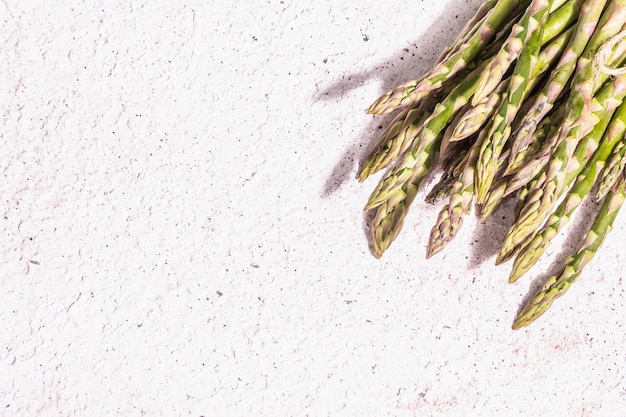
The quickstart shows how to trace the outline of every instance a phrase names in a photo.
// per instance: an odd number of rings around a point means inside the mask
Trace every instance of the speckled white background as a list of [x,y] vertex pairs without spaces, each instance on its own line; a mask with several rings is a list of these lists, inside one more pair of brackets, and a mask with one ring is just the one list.
[[358,163],[389,117],[369,117],[362,110],[389,87],[422,74],[480,4],[480,0],[360,1],[114,1],[42,3],[8,0],[0,4],[1,179],[0,302],[0,416],[575,416],[612,417],[626,414],[624,254],[626,215],[619,217],[615,230],[581,280],[541,320],[527,330],[511,331],[511,323],[521,303],[568,252],[555,246],[541,264],[515,286],[506,284],[509,266],[493,267],[494,253],[510,220],[510,206],[499,210],[492,221],[482,224],[470,215],[456,240],[442,253],[427,262],[424,257],[427,236],[439,210],[417,200],[396,243],[380,261],[369,250],[362,208],[378,177],[361,184],[354,179]]

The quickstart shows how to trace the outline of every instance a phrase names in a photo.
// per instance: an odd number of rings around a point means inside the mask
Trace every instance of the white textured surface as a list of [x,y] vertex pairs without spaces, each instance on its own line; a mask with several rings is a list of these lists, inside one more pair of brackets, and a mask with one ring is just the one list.
[[608,416],[626,415],[623,265],[624,216],[581,280],[541,320],[527,330],[514,332],[509,328],[521,302],[564,254],[558,250],[518,285],[505,284],[509,266],[493,267],[493,255],[511,216],[503,209],[485,225],[470,216],[456,240],[441,254],[426,262],[423,249],[438,210],[416,201],[399,240],[380,261],[371,257],[361,210],[378,177],[361,184],[354,180],[358,162],[386,119],[367,116],[362,110],[384,90],[424,72],[478,6],[480,0],[378,1],[368,0],[306,1],[61,2],[57,5],[11,0],[0,4],[1,177],[2,235],[0,242],[0,416],[11,416]]

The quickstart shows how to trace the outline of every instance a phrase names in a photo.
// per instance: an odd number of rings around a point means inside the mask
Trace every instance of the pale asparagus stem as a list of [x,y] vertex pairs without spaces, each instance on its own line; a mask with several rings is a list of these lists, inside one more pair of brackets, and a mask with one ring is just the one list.
[[[545,182],[546,174],[545,169],[547,168],[544,166],[539,172],[536,177],[531,180],[527,185],[520,189],[514,209],[514,219],[519,219],[521,211],[526,207],[528,200],[529,195],[531,191],[535,189],[540,187]],[[499,264],[498,260],[496,260],[496,264]]]
[[487,14],[480,27],[472,37],[453,54],[449,58],[438,64],[420,79],[406,82],[382,96],[367,109],[367,113],[378,114],[384,114],[401,107],[413,107],[421,100],[442,86],[444,82],[466,67],[490,42],[501,27],[507,23],[511,12],[515,10],[520,3],[524,3],[529,0],[499,0]]
[[506,180],[501,180],[492,186],[488,193],[484,203],[480,208],[480,215],[482,220],[487,220],[498,208],[506,198],[505,193],[507,183]]
[[474,106],[481,101],[491,93],[497,86],[503,78],[509,67],[518,57],[531,34],[538,28],[542,30],[535,42],[541,45],[543,40],[543,31],[549,17],[550,9],[559,7],[568,0],[533,0],[528,8],[520,19],[513,27],[511,33],[495,57],[491,64],[483,73],[481,77],[475,94],[471,101]]
[[[489,11],[495,4],[493,0],[489,0],[482,4],[473,19],[468,22],[453,43],[445,47],[436,62],[436,65],[448,59],[468,42],[471,38],[481,27]],[[478,56],[491,56],[498,52],[504,39],[499,38],[507,37],[514,24],[518,21],[530,2],[530,0],[518,4],[514,11],[509,16],[509,20],[495,33],[495,39],[498,39],[500,44],[496,49],[492,48],[493,44],[486,49],[480,52]],[[562,27],[575,21],[575,12],[570,4],[579,0],[569,0],[566,4],[554,13],[554,23],[548,29],[548,34],[554,37],[559,33]]]
[[[626,92],[626,75],[617,76],[600,91],[588,105],[583,98],[589,91],[591,83],[584,74],[581,78],[582,82],[572,87],[568,104],[568,116],[559,130],[559,136],[558,145],[548,164],[544,182],[530,191],[518,218],[508,231],[497,257],[498,264],[506,259],[524,243],[534,235],[539,227],[543,224],[565,186],[565,179],[572,171],[581,169],[581,162],[572,157],[581,138],[585,137],[599,121],[610,115],[621,103]],[[575,122],[570,122],[573,118],[577,114],[581,115]]]
[[366,159],[359,173],[359,180],[363,181],[372,174],[387,166],[410,147],[422,128],[424,122],[430,115],[433,109],[427,110],[422,106],[417,109],[405,109],[394,118],[389,124],[381,136],[379,140]]
[[[451,136],[448,140],[451,141],[461,140],[479,131],[500,104],[503,92],[507,90],[509,85],[510,77],[501,81],[494,91],[474,106],[469,108],[460,118]],[[542,76],[562,53],[567,42],[574,29],[570,27],[542,50],[533,71],[532,77],[527,88],[529,92],[538,84]]]
[[503,97],[498,111],[493,121],[492,126],[483,143],[476,164],[475,177],[475,189],[476,199],[479,204],[484,203],[486,195],[495,179],[498,159],[510,135],[512,123],[525,98],[528,94],[528,86],[540,52],[543,33],[543,26],[547,20],[553,0],[533,0],[528,12],[529,16],[524,23],[520,23],[519,37],[516,43],[520,43],[519,54],[507,92]]
[[459,109],[466,105],[474,90],[483,65],[482,65],[462,80],[460,84],[442,101],[436,105],[432,113],[425,121],[410,151],[381,181],[369,200],[366,209],[373,209],[386,201],[389,193],[393,193],[395,189],[403,187],[405,180],[411,176],[411,170],[415,168],[416,164],[420,159],[419,155],[423,148],[428,146],[436,140],[441,138],[441,133],[449,121]]
[[[379,189],[387,189],[385,199],[375,206],[376,212],[371,227],[374,256],[380,258],[384,252],[398,235],[402,227],[407,212],[416,195],[419,185],[437,159],[438,141],[434,141],[425,146],[416,154],[410,153],[405,156],[403,163],[411,167],[400,170],[395,170],[395,175],[386,177],[379,185]],[[414,161],[407,160],[414,159]]]
[[[492,186],[481,209],[481,216],[483,220],[487,219],[511,193],[528,184],[543,168],[547,162],[549,154],[547,152],[545,156],[532,157],[530,162],[522,167],[520,171],[509,177],[502,175],[502,179]],[[542,121],[542,126],[533,133],[533,146],[539,148],[542,144],[547,136],[550,129],[557,129],[556,126],[551,125],[552,117],[548,117]]]
[[550,216],[541,230],[528,244],[524,245],[515,259],[508,282],[514,282],[531,268],[539,259],[554,238],[568,223],[572,215],[592,189],[598,175],[603,169],[612,149],[621,142],[626,130],[626,103],[622,103],[616,111],[594,154],[586,164],[583,171],[577,176],[574,184],[556,210]]
[[462,224],[464,216],[470,212],[472,204],[473,194],[474,169],[479,150],[480,137],[470,150],[464,162],[462,172],[450,191],[449,203],[440,211],[436,224],[431,231],[426,257],[429,258],[443,249],[455,236]]
[[462,116],[470,106],[469,103],[457,111],[455,115],[445,129],[443,135],[441,142],[440,149],[441,160],[444,163],[450,159],[449,153],[454,157],[454,150],[462,146],[466,151],[474,140],[457,141],[451,141],[453,132],[460,121]]
[[441,138],[443,130],[450,119],[458,109],[466,105],[474,90],[481,69],[480,67],[465,78],[444,100],[436,105],[431,116],[425,121],[414,146],[390,172],[381,180],[371,196],[366,206],[366,210],[377,209],[376,215],[372,227],[372,236],[375,256],[379,258],[392,242],[398,234],[402,226],[404,217],[415,196],[419,184],[434,162]]
[[[588,56],[594,54],[600,46],[611,34],[615,34],[618,29],[616,23],[621,27],[624,18],[618,13],[611,13],[615,9],[613,1],[603,15],[603,11],[607,0],[587,0],[581,7],[579,20],[566,50],[562,55],[560,60],[552,71],[540,93],[536,95],[532,106],[523,118],[515,132],[512,148],[513,162],[518,161],[517,155],[528,145],[533,132],[539,123],[552,108],[555,102],[564,91],[576,67],[579,57],[584,54]],[[507,170],[507,174],[513,171],[514,167]],[[598,31],[594,30],[598,24]]]
[[[556,148],[558,136],[558,130],[566,115],[564,101],[559,101],[554,110],[543,119],[537,129],[533,132],[529,146],[520,154],[514,155],[518,158],[522,159],[514,170],[508,173],[506,171],[507,167],[504,174],[511,184],[508,188],[507,195],[518,190],[522,186],[527,183],[528,175],[537,170],[537,165],[545,165]],[[520,182],[525,181],[517,187],[515,187],[516,182]],[[511,158],[513,158],[513,149],[511,148]]]
[[559,274],[548,279],[536,296],[525,305],[514,321],[513,328],[517,329],[527,326],[547,311],[556,299],[565,294],[597,252],[607,234],[611,231],[613,223],[626,198],[623,176],[615,191],[609,194],[605,199],[584,241],[576,254],[568,258],[562,270]]
[[[486,201],[480,207],[480,215],[482,220],[488,219],[489,217],[505,199],[504,192],[506,185],[505,181],[500,181],[493,185],[488,192]],[[510,152],[509,148],[502,153],[497,164],[497,171],[496,178],[502,178],[505,167],[509,157]]]
[[469,108],[466,112],[462,114],[448,141],[460,141],[478,132],[488,119],[494,112],[500,103],[502,95],[508,87],[509,78],[502,81],[495,90],[487,97],[475,105]]
[[[559,107],[552,115],[545,118],[542,122],[542,126],[534,132],[529,147],[524,150],[524,163],[511,174],[504,173],[507,182],[504,193],[504,197],[508,196],[522,188],[543,169],[549,161],[556,147],[559,126],[564,116],[564,107]],[[531,148],[537,148],[536,152]]]
[[[570,39],[574,28],[572,27],[562,34],[542,51],[537,62],[536,69],[532,79],[527,87],[527,91],[532,91],[538,84],[544,74],[549,68],[563,53],[568,40]],[[530,135],[530,140],[526,139],[523,143],[515,143],[520,139],[514,132],[512,138],[511,151],[511,155],[504,169],[503,176],[509,176],[513,174],[528,161],[528,157],[533,155],[536,150],[535,146],[536,142],[534,133]],[[533,106],[537,93],[525,101],[523,112],[518,113],[522,115],[527,114],[529,110]],[[559,123],[563,116],[562,107],[557,107],[557,111],[559,115]],[[545,120],[549,117],[545,116],[539,123],[538,127],[544,126]],[[555,119],[554,115],[548,119]]]
[[608,192],[613,188],[621,172],[623,172],[626,165],[626,143],[623,137],[622,140],[617,143],[611,154],[607,159],[606,165],[602,171],[596,194],[596,198],[601,199],[605,197]]

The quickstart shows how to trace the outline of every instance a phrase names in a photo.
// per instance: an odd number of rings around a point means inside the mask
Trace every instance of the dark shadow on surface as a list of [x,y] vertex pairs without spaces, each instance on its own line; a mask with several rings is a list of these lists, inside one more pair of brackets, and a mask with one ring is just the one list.
[[[363,111],[381,95],[403,82],[418,78],[431,68],[435,63],[440,52],[454,40],[463,27],[471,18],[479,6],[481,2],[477,0],[474,8],[461,8],[468,9],[465,14],[449,13],[442,13],[429,27],[425,29],[420,37],[384,61],[376,65],[372,69],[351,74],[347,74],[339,81],[325,88],[314,97],[315,101],[324,100],[336,100],[344,97],[346,93],[362,86],[372,79],[377,78],[381,80],[382,84],[379,94],[363,104]],[[327,198],[339,189],[347,180],[357,180],[352,174],[356,163],[359,169],[364,162],[364,158],[375,144],[378,138],[395,114],[388,115],[380,116],[372,116],[371,122],[358,133],[357,140],[344,153],[328,178],[322,193],[322,198]],[[450,3],[448,9],[457,10],[464,1],[459,0]],[[433,38],[433,33],[444,34]]]

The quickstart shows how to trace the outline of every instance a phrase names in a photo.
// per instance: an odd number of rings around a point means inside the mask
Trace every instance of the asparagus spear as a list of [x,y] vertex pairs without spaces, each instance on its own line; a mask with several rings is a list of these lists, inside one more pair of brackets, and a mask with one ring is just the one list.
[[426,174],[437,158],[438,152],[438,141],[435,140],[422,148],[416,153],[409,153],[404,159],[404,163],[410,166],[406,168],[394,171],[395,175],[391,175],[383,179],[375,191],[373,197],[382,194],[384,189],[384,197],[374,201],[375,205],[371,201],[365,209],[375,208],[376,212],[371,227],[374,256],[380,258],[384,252],[397,236],[401,229],[407,212],[417,193],[419,185]]
[[491,94],[471,107],[461,115],[457,124],[451,135],[449,141],[457,141],[465,139],[480,130],[498,107],[501,101],[502,96],[508,87],[509,79],[507,78],[501,82]]
[[488,12],[480,26],[465,44],[459,47],[458,51],[438,64],[420,79],[406,82],[385,94],[372,104],[366,111],[372,114],[384,114],[401,107],[413,107],[420,101],[439,88],[448,80],[457,73],[467,67],[479,53],[483,49],[491,42],[498,30],[508,22],[510,14],[521,4],[528,4],[529,0],[499,0]]
[[480,147],[480,136],[476,143],[472,146],[463,163],[463,167],[460,175],[453,185],[450,194],[449,202],[440,212],[436,223],[431,232],[427,249],[427,253],[426,257],[429,258],[442,250],[455,236],[462,224],[463,216],[468,214],[471,208],[474,186],[474,170]]
[[576,254],[568,258],[563,269],[559,274],[548,279],[536,296],[525,305],[514,321],[513,328],[517,329],[527,326],[547,311],[556,299],[565,294],[572,284],[580,275],[583,269],[594,256],[605,238],[612,228],[613,223],[626,197],[626,192],[623,175],[622,174],[615,191],[607,195],[584,241]]
[[401,155],[412,145],[422,128],[423,124],[432,113],[432,107],[429,102],[423,102],[419,108],[411,109],[405,109],[392,120],[381,136],[378,142],[368,156],[359,173],[359,180],[363,181],[372,174],[386,167],[400,155]]
[[[443,199],[449,197],[452,187],[461,175],[469,150],[467,146],[453,146],[454,151],[450,150],[448,152],[453,154],[452,156],[448,155],[446,158],[448,162],[444,162],[444,171],[438,183],[434,185],[424,200],[430,204],[434,204]],[[440,152],[440,160],[444,159],[441,150]]]
[[[364,181],[370,175],[386,167],[413,146],[427,119],[432,115],[435,105],[452,92],[455,87],[454,82],[450,82],[418,103],[416,107],[403,109],[391,122],[385,130],[374,147],[366,158],[359,174],[360,181]],[[477,65],[479,71],[487,65],[489,61],[502,44],[502,38],[490,44],[486,50],[482,51],[479,58],[465,69],[454,77],[459,83],[463,82]],[[472,92],[467,93],[470,97]]]
[[476,165],[476,198],[479,203],[483,203],[487,193],[495,177],[497,160],[510,134],[512,123],[528,92],[527,86],[532,76],[534,66],[540,50],[543,33],[543,25],[547,19],[549,10],[552,5],[553,0],[534,0],[529,9],[529,17],[526,22],[520,24],[526,25],[521,32],[529,31],[529,36],[524,35],[526,41],[521,50],[508,90],[501,103],[498,113],[486,138],[482,145]]
[[[550,26],[548,22],[549,15],[551,7],[558,8],[569,0],[533,0],[529,7],[519,21],[514,25],[510,35],[498,52],[489,66],[483,73],[479,81],[476,93],[472,100],[472,104],[475,105],[486,97],[493,91],[503,78],[509,67],[519,56],[530,37],[534,36],[534,46],[538,48],[542,44],[550,40],[543,38],[543,34],[546,27]],[[559,27],[557,35],[564,28]],[[564,24],[559,19],[558,24]]]
[[[580,174],[576,177],[576,181],[556,210],[548,219],[542,229],[528,244],[524,245],[515,259],[508,282],[514,282],[534,265],[549,245],[552,239],[567,223],[584,198],[590,191],[614,146],[622,139],[626,129],[626,103],[622,103],[615,113],[595,152],[589,161],[585,163],[584,168]],[[594,128],[594,131],[598,131],[602,128]],[[585,152],[590,152],[593,146]]]
[[[579,57],[585,54],[590,55],[595,52],[607,35],[613,33],[614,23],[618,21],[618,16],[613,16],[610,12],[611,4],[607,13],[602,14],[607,0],[586,0],[580,10],[579,19],[574,33],[566,50],[541,91],[536,97],[532,106],[524,117],[515,133],[512,148],[512,161],[518,161],[517,155],[528,146],[533,132],[544,117],[552,108],[556,100],[562,93],[576,68]],[[510,174],[515,166],[511,166],[504,174]],[[594,32],[602,16],[598,33]],[[593,36],[593,42],[589,42]]]
[[449,58],[451,54],[458,51],[476,32],[481,26],[490,10],[494,7],[498,0],[485,0],[480,6],[473,17],[468,21],[462,30],[458,34],[456,39],[443,50],[438,59],[437,64]]
[[602,171],[596,195],[596,198],[601,199],[613,188],[619,176],[619,173],[623,171],[626,164],[626,142],[623,137],[622,140],[617,143],[614,148],[611,155],[607,158],[607,162]]
[[507,234],[498,255],[499,262],[507,258],[542,225],[564,188],[564,179],[572,170],[580,168],[582,162],[573,158],[576,147],[581,138],[588,134],[599,121],[610,115],[621,102],[626,92],[626,75],[621,75],[616,77],[609,83],[591,100],[586,97],[593,92],[593,77],[589,74],[591,67],[590,62],[587,61],[577,84],[572,87],[568,104],[568,115],[559,130],[558,145],[549,162],[547,171],[538,186],[531,191],[517,221],[512,225]]
[[[507,177],[503,175],[501,180],[494,184],[487,194],[485,201],[481,207],[481,216],[483,220],[487,219],[509,195],[528,184],[532,179],[538,175],[548,161],[550,152],[546,150],[542,152],[536,151],[537,155],[534,154],[532,150],[528,150],[531,154],[529,162],[524,165],[516,172],[512,175]],[[549,129],[557,129],[552,122],[554,117],[548,117],[542,121],[542,126],[533,133],[533,147],[540,148],[548,135]]]
[[[560,122],[564,116],[564,111],[557,111],[551,116],[546,117],[539,128],[533,133],[533,137],[531,143],[523,152],[525,163],[518,168],[505,179],[507,183],[504,194],[505,197],[517,191],[538,175],[541,170],[546,166],[556,146],[556,141]],[[533,152],[533,148],[538,149]]]

